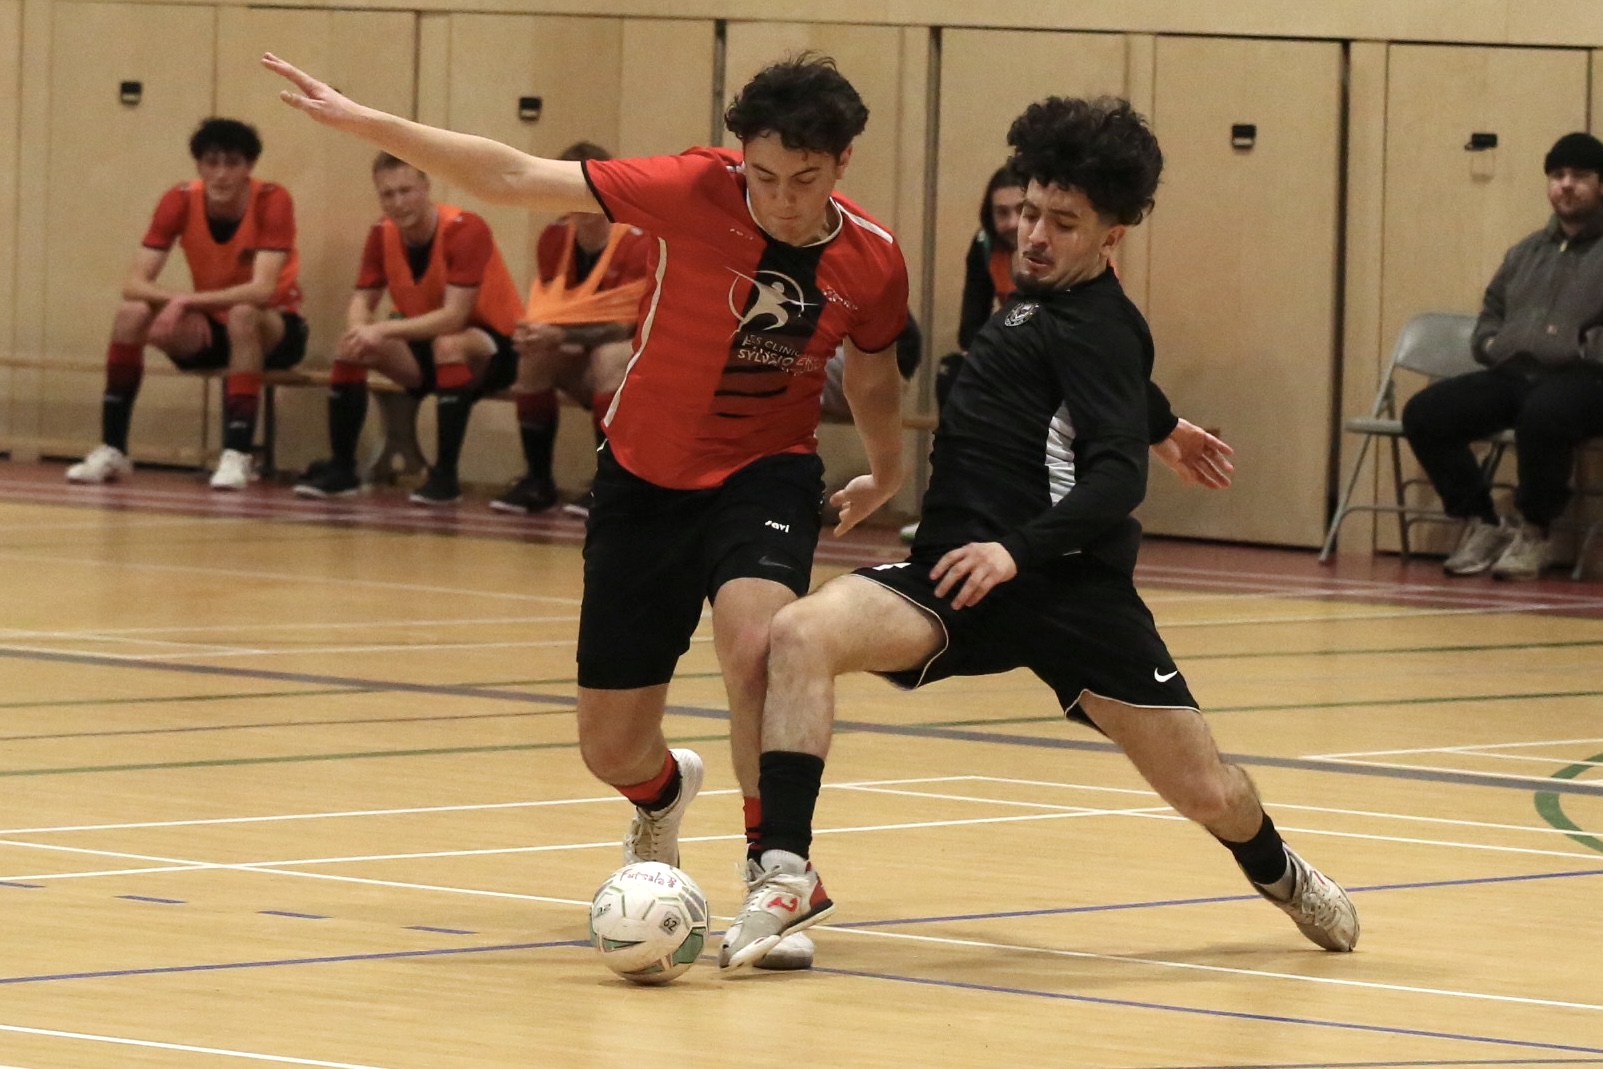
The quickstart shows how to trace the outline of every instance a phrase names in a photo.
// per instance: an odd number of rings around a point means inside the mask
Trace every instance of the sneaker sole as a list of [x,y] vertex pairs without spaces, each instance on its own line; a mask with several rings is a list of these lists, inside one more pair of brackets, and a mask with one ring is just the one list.
[[737,951],[730,954],[726,960],[720,955],[720,971],[732,973],[750,967],[754,967],[787,936],[803,931],[823,921],[833,914],[836,907],[832,900],[826,898],[819,908],[776,934],[758,939]]
[[[754,968],[769,971],[798,971],[812,968],[814,963],[815,949],[811,940],[806,938],[805,934],[793,932],[783,936],[778,944],[754,964]],[[794,945],[789,948],[785,945],[792,935],[799,935],[805,940],[805,946]]]
[[297,485],[292,489],[295,496],[312,499],[323,500],[355,496],[360,493],[360,488],[355,488],[337,491],[326,491],[315,488]]
[[532,510],[526,507],[499,500],[493,500],[488,504],[491,510],[510,514],[525,515],[531,514]]
[[433,508],[446,507],[458,504],[461,500],[460,496],[448,499],[435,499],[423,497],[415,494],[408,497],[409,503],[420,506]]

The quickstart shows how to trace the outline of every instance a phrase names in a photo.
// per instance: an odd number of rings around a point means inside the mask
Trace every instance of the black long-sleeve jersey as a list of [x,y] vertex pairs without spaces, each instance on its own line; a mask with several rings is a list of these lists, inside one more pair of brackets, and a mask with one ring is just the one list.
[[1165,438],[1177,423],[1162,394],[1150,381],[1155,351],[1147,323],[1110,270],[1092,280],[1052,294],[1017,293],[979,330],[943,411],[933,444],[930,479],[914,551],[941,551],[972,542],[1000,541],[1023,570],[1045,567],[1069,554],[1084,553],[1128,574],[1133,573],[1141,531],[1131,514],[1145,494],[1149,442]]

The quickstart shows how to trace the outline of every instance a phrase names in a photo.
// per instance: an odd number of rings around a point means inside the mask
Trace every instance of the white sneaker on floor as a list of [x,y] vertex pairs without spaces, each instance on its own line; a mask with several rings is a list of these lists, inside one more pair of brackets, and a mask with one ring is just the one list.
[[226,448],[220,455],[217,467],[210,480],[210,487],[214,490],[244,490],[251,479],[253,464],[250,454]]
[[762,869],[754,863],[748,867],[748,893],[741,911],[725,933],[719,956],[720,969],[730,971],[757,965],[786,938],[824,920],[833,913],[835,906],[826,893],[818,874],[807,860],[786,850],[764,851]]
[[805,931],[794,931],[786,935],[755,964],[755,968],[774,971],[806,970],[813,967],[815,953],[815,943]]
[[69,482],[84,484],[100,484],[114,481],[132,474],[133,465],[126,455],[114,446],[101,443],[79,463],[67,468],[66,477]]
[[1549,538],[1543,535],[1540,528],[1530,524],[1521,524],[1517,534],[1492,567],[1492,574],[1495,579],[1511,581],[1526,581],[1540,578],[1548,563],[1551,555],[1551,543]]
[[1516,529],[1512,524],[1501,522],[1493,524],[1474,517],[1466,526],[1459,544],[1455,550],[1444,562],[1443,569],[1447,575],[1464,576],[1478,574],[1493,566],[1516,538]]
[[688,749],[671,749],[671,753],[678,763],[681,775],[681,784],[678,798],[663,810],[652,812],[636,807],[636,813],[623,844],[625,865],[643,861],[656,861],[679,867],[678,833],[685,811],[700,789],[704,774],[704,766],[698,754]]
[[1354,949],[1359,935],[1359,920],[1352,902],[1343,889],[1306,862],[1287,846],[1286,853],[1293,878],[1292,890],[1289,899],[1282,900],[1269,893],[1262,885],[1253,884],[1260,894],[1287,914],[1310,941],[1329,951],[1346,952]]

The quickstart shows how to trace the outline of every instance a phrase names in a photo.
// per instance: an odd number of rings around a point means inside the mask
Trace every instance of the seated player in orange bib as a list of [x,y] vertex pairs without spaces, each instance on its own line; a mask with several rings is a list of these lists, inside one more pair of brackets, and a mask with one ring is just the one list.
[[[437,454],[427,480],[410,498],[415,504],[448,505],[461,498],[457,466],[472,406],[479,397],[509,388],[516,376],[517,358],[509,338],[523,308],[520,296],[486,222],[475,214],[431,201],[428,175],[383,152],[374,161],[372,175],[384,217],[370,231],[354,293],[347,311],[347,330],[337,345],[328,405],[331,459],[315,463],[295,485],[297,495],[322,498],[354,494],[361,488],[355,453],[368,406],[367,374],[374,368],[415,395],[437,394]],[[395,314],[386,320],[376,318],[379,302],[387,291]]]
[[[612,223],[600,212],[570,213],[538,234],[535,249],[536,269],[524,318],[513,337],[519,356],[519,378],[515,391],[520,437],[528,472],[490,506],[496,510],[532,514],[551,508],[558,499],[551,465],[558,418],[557,389],[590,409],[598,446],[605,439],[602,424],[627,368],[641,300],[648,287],[653,239],[636,227]],[[611,160],[611,154],[596,144],[580,141],[563,152],[562,161]],[[583,515],[588,509],[582,501],[568,508]]]
[[[254,128],[236,120],[213,117],[202,122],[189,141],[199,178],[172,187],[162,198],[123,288],[108,350],[102,413],[102,444],[66,472],[70,482],[99,484],[131,474],[128,440],[132,411],[143,377],[143,348],[153,344],[183,370],[228,369],[223,412],[223,452],[210,484],[216,490],[239,490],[248,484],[263,370],[294,367],[305,356],[306,325],[299,315],[298,263],[293,203],[285,187],[251,177],[263,146]],[[157,282],[175,242],[183,252],[194,285],[190,293]]]

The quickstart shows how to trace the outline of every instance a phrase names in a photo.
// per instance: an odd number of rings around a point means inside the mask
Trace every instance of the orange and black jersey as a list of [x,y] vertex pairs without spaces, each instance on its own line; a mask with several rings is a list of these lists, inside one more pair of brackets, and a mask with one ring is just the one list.
[[409,319],[443,308],[446,286],[477,290],[469,325],[489,328],[510,337],[522,313],[522,299],[485,221],[477,215],[447,204],[435,205],[438,216],[434,233],[428,246],[426,266],[420,275],[414,267],[398,227],[386,217],[373,226],[366,242],[356,285],[356,289],[386,289],[396,310]]
[[932,448],[930,479],[915,546],[939,551],[974,542],[1001,542],[1022,570],[1046,567],[1067,555],[1083,553],[1127,574],[1133,573],[1141,531],[1131,514],[1145,496],[1149,444],[1169,435],[1177,423],[1163,395],[1150,380],[1155,350],[1147,323],[1110,270],[1067,290],[1041,294],[1017,292],[978,332],[943,410]]
[[825,364],[844,338],[868,353],[891,348],[902,328],[907,305],[907,276],[901,250],[888,230],[839,193],[833,197],[834,230],[824,239],[808,246],[791,246],[765,235],[750,214],[740,152],[696,148],[680,156],[585,162],[585,175],[598,201],[613,221],[634,224],[658,239],[651,289],[643,300],[632,360],[607,425],[610,446],[625,470],[662,487],[699,490],[720,485],[730,474],[765,456],[815,451]]
[[[302,295],[298,283],[298,259],[293,201],[282,185],[252,179],[245,214],[237,223],[207,220],[203,182],[192,180],[175,186],[162,196],[142,243],[145,247],[166,252],[177,242],[184,253],[196,292],[220,290],[251,282],[254,270],[254,256],[259,251],[288,253],[268,307],[286,312],[298,312]],[[219,319],[227,310],[217,308],[209,314]]]

